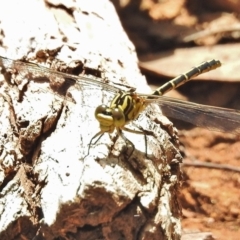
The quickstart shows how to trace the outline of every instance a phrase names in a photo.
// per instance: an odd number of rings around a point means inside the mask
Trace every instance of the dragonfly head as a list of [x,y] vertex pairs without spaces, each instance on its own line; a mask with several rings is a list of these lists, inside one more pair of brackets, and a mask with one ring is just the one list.
[[95,111],[95,118],[99,121],[100,125],[100,128],[102,132],[113,132],[113,131],[116,127],[119,128],[123,127],[125,124],[125,117],[123,112],[121,108],[119,107],[111,108],[105,105],[101,105],[97,107]]

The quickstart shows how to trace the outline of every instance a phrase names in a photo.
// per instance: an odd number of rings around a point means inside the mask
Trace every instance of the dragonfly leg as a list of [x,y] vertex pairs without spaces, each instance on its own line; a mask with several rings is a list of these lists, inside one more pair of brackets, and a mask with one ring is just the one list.
[[118,135],[122,137],[122,138],[125,142],[127,144],[131,145],[131,152],[127,158],[127,160],[131,157],[135,149],[135,145],[123,134],[122,130],[118,128],[117,131],[118,131]]
[[[150,132],[148,131],[146,131],[143,129],[139,127],[138,128],[142,131],[133,130],[125,127],[125,128],[122,129],[124,130],[132,133],[144,135],[145,147],[145,157],[148,158],[147,147],[147,135],[152,135],[150,136],[154,135]],[[130,141],[129,139],[128,141]]]
[[[83,159],[84,159],[89,155],[91,146],[96,144],[98,142],[105,132],[100,131],[95,135],[92,137],[88,145],[88,151],[86,155],[85,155]],[[131,150],[130,155],[129,153],[128,160],[131,157],[135,149],[135,145],[125,136],[122,130],[123,129],[117,128],[118,136],[121,136],[123,140],[124,140],[126,144],[130,145],[132,149]],[[141,131],[133,130],[125,127],[123,130],[137,134],[139,134],[144,135],[145,147],[145,154],[146,158],[148,158],[147,151],[147,135],[151,135],[153,134],[147,133],[143,130]],[[96,141],[93,140],[96,139]]]
[[[99,132],[91,138],[91,139],[88,145],[88,151],[86,155],[84,156],[83,160],[89,155],[91,146],[96,144],[100,139],[103,135],[105,133],[101,131]],[[92,143],[95,138],[97,138],[95,142],[93,143]]]

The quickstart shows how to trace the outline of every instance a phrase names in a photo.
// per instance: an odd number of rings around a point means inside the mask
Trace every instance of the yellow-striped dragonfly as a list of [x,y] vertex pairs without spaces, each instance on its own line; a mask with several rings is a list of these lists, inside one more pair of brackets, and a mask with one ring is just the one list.
[[130,129],[126,125],[136,119],[143,112],[145,107],[150,103],[154,103],[159,105],[164,115],[185,121],[193,124],[199,126],[213,130],[240,134],[240,111],[204,105],[197,104],[172,98],[161,96],[172,89],[176,88],[198,75],[209,71],[221,66],[220,62],[216,60],[207,61],[166,83],[151,94],[139,94],[131,87],[127,92],[115,86],[109,80],[106,84],[101,79],[97,79],[80,76],[76,76],[69,74],[60,72],[33,64],[20,61],[15,61],[4,57],[0,57],[0,65],[1,71],[7,81],[11,81],[14,74],[16,80],[25,78],[37,81],[48,81],[52,92],[74,102],[68,94],[68,89],[73,86],[80,91],[84,91],[85,86],[100,91],[106,91],[111,96],[110,105],[102,105],[96,102],[95,118],[99,123],[100,131],[93,136],[90,141],[88,151],[88,155],[91,145],[93,144],[93,140],[97,138],[95,144],[104,133],[111,133],[115,130],[117,130],[118,135],[131,145],[134,151],[134,146],[132,142],[125,137],[122,130],[124,130],[139,134],[144,134],[144,132]]

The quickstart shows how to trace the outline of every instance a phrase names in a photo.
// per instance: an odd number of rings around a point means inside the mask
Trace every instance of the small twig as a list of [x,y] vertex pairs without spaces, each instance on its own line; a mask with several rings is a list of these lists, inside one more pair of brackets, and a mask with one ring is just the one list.
[[235,24],[231,26],[225,26],[221,28],[213,29],[208,29],[201,31],[198,32],[187,36],[183,38],[183,42],[188,42],[197,40],[204,37],[221,33],[227,32],[240,31],[240,24]]
[[223,164],[219,164],[207,162],[203,162],[196,160],[192,161],[188,161],[184,160],[183,162],[183,166],[192,166],[197,167],[212,168],[222,170],[231,171],[235,172],[240,173],[240,169],[239,167],[235,167],[231,165]]

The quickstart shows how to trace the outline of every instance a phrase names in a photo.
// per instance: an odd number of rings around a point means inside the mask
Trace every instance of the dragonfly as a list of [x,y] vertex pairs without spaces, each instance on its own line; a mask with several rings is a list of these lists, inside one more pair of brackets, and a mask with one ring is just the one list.
[[109,105],[100,104],[95,110],[95,117],[99,124],[99,131],[90,140],[87,154],[84,158],[89,155],[90,149],[92,145],[96,144],[105,133],[112,133],[115,129],[118,136],[122,137],[123,140],[131,146],[132,150],[129,156],[133,153],[135,146],[130,140],[125,137],[123,131],[128,131],[133,133],[147,135],[142,129],[138,131],[128,128],[127,125],[137,119],[139,116],[149,104],[154,103],[158,105],[165,116],[171,117],[191,123],[195,125],[217,131],[227,132],[231,132],[236,134],[240,134],[240,111],[233,109],[228,109],[193,103],[163,96],[162,95],[171,90],[176,88],[197,76],[201,74],[215,69],[221,66],[220,61],[214,59],[203,63],[182,74],[166,83],[157,89],[151,94],[141,94],[136,92],[134,88],[130,87],[129,90],[123,90],[115,85],[109,80],[104,82],[103,79],[83,76],[78,76],[53,70],[49,68],[43,67],[36,64],[13,60],[0,56],[0,65],[1,71],[7,81],[11,81],[11,76],[14,74],[20,78],[38,79],[40,80],[44,79],[50,82],[53,90],[53,93],[64,97],[65,99],[73,102],[72,98],[68,96],[68,91],[69,87],[73,86],[80,91],[84,91],[84,86],[89,86],[100,91],[105,91],[110,92],[112,99]]
[[[126,126],[128,123],[136,119],[149,103],[155,103],[159,105],[164,115],[181,120],[213,130],[239,133],[240,127],[239,128],[240,111],[229,109],[210,106],[206,106],[190,102],[182,101],[177,99],[161,96],[173,89],[175,89],[201,74],[215,69],[221,66],[221,61],[212,59],[212,60],[204,62],[188,71],[174,78],[158,88],[149,95],[142,95],[135,92],[134,89],[127,92],[120,91],[119,93],[115,95],[109,106],[105,105],[100,105],[96,108],[95,117],[99,121],[100,131],[93,136],[89,145],[90,146],[95,138],[99,137],[94,144],[101,138],[104,133],[112,133],[116,128],[118,136],[121,136],[125,141],[131,145],[132,151],[129,156],[134,152],[134,144],[123,135],[123,130],[138,134],[147,134],[143,131],[138,131],[130,129]],[[147,156],[147,146],[145,146],[145,152]],[[146,135],[145,137],[145,144],[146,142]]]

